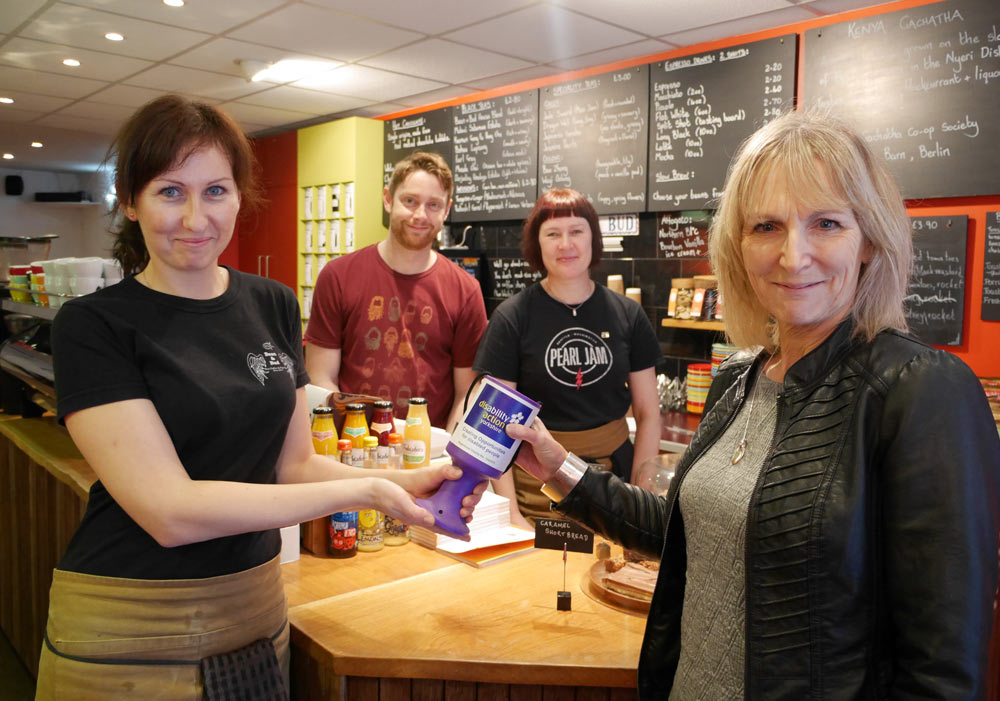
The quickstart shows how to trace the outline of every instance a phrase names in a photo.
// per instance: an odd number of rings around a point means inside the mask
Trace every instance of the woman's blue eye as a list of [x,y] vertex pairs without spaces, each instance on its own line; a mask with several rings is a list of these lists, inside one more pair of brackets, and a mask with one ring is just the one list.
[[164,188],[160,191],[160,194],[166,197],[170,198],[178,196],[180,194],[178,188],[172,186]]
[[207,191],[210,196],[219,196],[224,195],[226,191],[224,187],[217,185],[209,187]]
[[753,231],[760,232],[771,232],[775,230],[774,224],[771,222],[763,222],[754,226]]
[[840,225],[835,220],[827,219],[820,219],[819,222],[819,227],[822,229],[829,230],[837,228]]

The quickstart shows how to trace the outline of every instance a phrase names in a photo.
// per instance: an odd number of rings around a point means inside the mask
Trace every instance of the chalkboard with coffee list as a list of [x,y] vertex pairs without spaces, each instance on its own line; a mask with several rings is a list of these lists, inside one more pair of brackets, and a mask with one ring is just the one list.
[[538,179],[540,193],[557,186],[577,189],[591,200],[599,214],[632,213],[644,210],[646,198],[646,172],[648,128],[648,64],[542,88],[540,95],[539,158]]
[[495,258],[490,260],[490,267],[493,297],[505,299],[519,292],[541,278],[541,274],[530,269],[528,262],[522,258]]
[[386,121],[384,125],[384,184],[387,185],[396,162],[418,150],[440,154],[451,167],[453,160],[452,131],[452,107],[439,109]]
[[658,62],[650,66],[650,135],[648,155],[647,211],[670,211],[708,208],[721,194],[728,166],[743,140],[761,126],[793,106],[795,84],[796,35],[789,35]]
[[1000,39],[1000,4],[993,0],[950,0],[808,30],[804,42],[804,76],[802,102],[807,106],[820,106],[853,120],[874,150],[886,160],[907,199],[934,197],[1000,194],[1000,182],[995,173],[1000,154]]
[[965,282],[968,216],[957,216],[910,217],[913,233],[914,263],[909,287],[904,301],[906,316],[911,332],[926,343],[937,345],[961,345],[964,315],[964,286]]
[[453,169],[455,189],[452,217],[453,222],[523,219],[531,210],[537,197],[538,143],[538,90],[524,92],[458,105],[452,108]]
[[981,314],[981,319],[985,321],[1000,321],[1000,212],[988,212],[986,219],[986,231]]
[[703,210],[663,213],[658,216],[657,237],[657,257],[668,258],[703,258],[708,256],[708,230],[710,223],[709,213]]

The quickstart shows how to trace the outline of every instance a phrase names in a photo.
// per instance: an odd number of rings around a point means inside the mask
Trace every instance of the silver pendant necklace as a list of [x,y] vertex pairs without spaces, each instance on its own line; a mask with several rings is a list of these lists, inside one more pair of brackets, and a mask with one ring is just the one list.
[[[752,392],[749,406],[747,412],[747,418],[741,438],[731,458],[731,464],[735,465],[743,459],[746,453],[747,443],[747,435],[757,391],[757,386],[755,382]],[[763,371],[765,375],[769,368],[766,364]],[[773,367],[777,363],[777,359],[769,366]]]
[[564,306],[572,312],[572,316],[575,317],[577,316],[577,310],[584,302],[574,305],[570,305],[563,302],[559,302]]

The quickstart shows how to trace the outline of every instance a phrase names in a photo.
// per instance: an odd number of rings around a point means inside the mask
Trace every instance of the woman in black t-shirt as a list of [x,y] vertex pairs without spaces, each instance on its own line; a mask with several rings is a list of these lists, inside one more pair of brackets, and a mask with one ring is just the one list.
[[[231,240],[238,212],[258,200],[250,145],[235,122],[214,107],[168,95],[144,106],[124,125],[115,142],[117,210],[123,216],[114,249],[127,277],[121,283],[64,304],[54,323],[53,344],[59,416],[97,476],[83,520],[54,575],[37,688],[38,698],[211,698],[217,688],[243,698],[282,698],[288,666],[288,620],[278,560],[278,528],[340,511],[372,507],[409,523],[431,526],[434,518],[412,501],[461,473],[454,467],[387,473],[384,480],[314,453],[309,426],[299,309],[293,293],[283,285],[218,265],[219,256]],[[478,496],[469,496],[463,512],[467,517]]]
[[[572,451],[603,464],[627,481],[636,465],[658,453],[660,430],[659,403],[654,370],[661,352],[648,317],[637,303],[592,281],[589,271],[601,261],[602,245],[597,213],[581,193],[568,189],[554,189],[542,194],[525,223],[522,238],[522,252],[532,268],[543,272],[546,277],[501,304],[493,314],[479,348],[474,368],[486,372],[543,404],[539,415],[564,446],[573,445]],[[511,499],[511,521],[530,528],[524,517],[546,516],[549,502],[538,490],[539,482],[522,470],[514,467],[493,484],[497,492]],[[631,442],[625,416],[630,406],[637,423],[634,446]]]

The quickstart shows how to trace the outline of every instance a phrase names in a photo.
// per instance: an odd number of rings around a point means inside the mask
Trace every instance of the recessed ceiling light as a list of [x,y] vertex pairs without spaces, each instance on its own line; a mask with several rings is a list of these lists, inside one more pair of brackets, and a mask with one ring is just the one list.
[[173,7],[180,7],[184,5],[184,0],[163,0],[163,4]]
[[3,155],[3,159],[8,160],[14,159],[14,155],[10,153],[4,153]]
[[123,41],[125,37],[121,34],[116,32],[110,32],[105,34],[105,38],[112,41]]
[[62,63],[67,66],[74,67],[80,66],[80,61],[75,59],[67,58],[62,61]]
[[10,104],[14,103],[14,99],[7,97],[4,96],[0,96],[0,103],[6,104]]
[[31,142],[31,147],[34,148],[41,148],[43,147],[43,143],[39,141],[35,141]]

